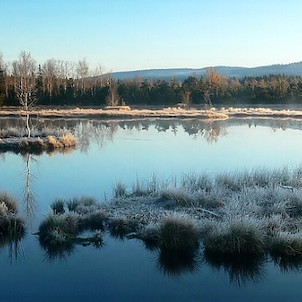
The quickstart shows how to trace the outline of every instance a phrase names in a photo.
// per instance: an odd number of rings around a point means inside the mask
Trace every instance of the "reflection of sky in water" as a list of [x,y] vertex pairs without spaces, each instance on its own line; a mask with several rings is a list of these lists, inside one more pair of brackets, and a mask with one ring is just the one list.
[[[93,125],[89,124],[85,127],[85,123],[80,127],[85,134],[89,145],[83,153],[79,148],[71,153],[50,155],[34,156],[38,163],[31,162],[32,172],[35,176],[33,187],[39,199],[44,204],[57,197],[70,197],[82,195],[92,195],[102,200],[105,196],[110,197],[112,193],[112,187],[118,181],[122,181],[130,187],[138,179],[147,179],[154,174],[160,179],[165,180],[172,177],[180,178],[183,173],[200,173],[205,172],[210,173],[238,171],[242,169],[263,168],[281,168],[285,166],[298,166],[302,161],[302,130],[294,130],[289,128],[285,131],[265,126],[249,127],[246,123],[228,126],[227,122],[208,124],[194,121],[198,133],[190,136],[184,129],[189,129],[191,125],[176,122],[176,134],[170,125],[165,124],[166,131],[158,131],[160,123],[148,125],[148,130],[139,130],[135,128],[114,126],[114,132],[110,133],[110,127],[101,127],[93,133]],[[4,159],[0,160],[0,167],[1,189],[18,194],[22,191],[23,179],[22,173],[25,169],[25,163],[20,156],[12,154],[5,154]]]
[[[37,301],[211,301],[301,301],[300,276],[298,272],[291,272],[283,274],[271,263],[265,264],[261,283],[247,282],[242,288],[230,283],[227,269],[213,270],[199,258],[200,267],[193,274],[189,273],[175,279],[165,276],[157,268],[157,253],[145,250],[140,243],[134,240],[123,242],[105,236],[105,246],[99,250],[89,247],[77,247],[73,255],[64,261],[46,262],[36,238],[30,234],[37,230],[37,224],[49,210],[49,204],[57,197],[70,197],[82,195],[92,195],[103,201],[104,193],[109,197],[115,182],[119,180],[130,186],[135,182],[137,177],[146,179],[154,173],[161,179],[165,179],[173,176],[180,177],[182,173],[200,172],[216,173],[222,171],[237,171],[243,168],[280,168],[286,165],[295,166],[301,164],[302,131],[292,127],[283,132],[278,126],[274,129],[263,124],[249,127],[247,122],[238,123],[224,122],[209,124],[194,121],[195,131],[188,122],[184,128],[180,122],[176,123],[176,136],[169,124],[165,123],[166,131],[158,131],[161,127],[157,124],[148,124],[148,130],[142,130],[116,127],[112,134],[102,126],[94,134],[91,125],[82,130],[90,144],[84,153],[79,149],[67,154],[33,156],[38,162],[31,161],[31,168],[34,178],[31,185],[37,199],[36,212],[36,220],[28,230],[28,234],[22,244],[23,256],[19,257],[18,262],[10,266],[7,255],[9,251],[5,250],[0,255],[2,293],[0,297],[7,301],[34,301],[33,294]],[[22,157],[12,154],[5,154],[0,161],[0,189],[20,196],[25,184],[25,172],[26,163]],[[191,129],[191,136],[183,129]]]

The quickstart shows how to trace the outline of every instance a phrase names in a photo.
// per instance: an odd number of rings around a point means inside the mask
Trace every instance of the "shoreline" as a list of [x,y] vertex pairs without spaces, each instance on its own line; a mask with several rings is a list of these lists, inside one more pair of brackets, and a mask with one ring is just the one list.
[[[186,118],[196,118],[208,120],[224,120],[232,118],[285,118],[302,119],[302,110],[279,109],[261,108],[238,108],[232,107],[216,109],[215,107],[208,109],[204,109],[190,108],[186,109],[179,107],[165,107],[158,109],[143,108],[137,109],[124,106],[119,108],[115,107],[111,109],[110,107],[100,108],[63,108],[35,108],[30,113],[31,117],[50,118],[64,118],[68,119],[77,118],[95,118],[99,119],[114,118],[130,119],[139,118],[177,118],[181,119]],[[0,118],[25,116],[25,112],[19,108],[5,107],[0,108]]]

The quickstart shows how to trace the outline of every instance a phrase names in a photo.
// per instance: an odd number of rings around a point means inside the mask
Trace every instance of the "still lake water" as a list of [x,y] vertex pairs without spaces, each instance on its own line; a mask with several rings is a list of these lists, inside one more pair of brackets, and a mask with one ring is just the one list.
[[[254,273],[245,273],[229,265],[211,265],[201,255],[197,260],[195,271],[182,270],[177,276],[171,275],[159,259],[159,252],[147,250],[141,242],[134,240],[116,240],[106,234],[104,238],[105,245],[99,249],[78,246],[74,252],[65,259],[57,259],[50,261],[40,247],[37,238],[31,234],[37,231],[39,223],[49,211],[49,205],[56,198],[70,198],[84,195],[93,196],[102,202],[112,197],[112,188],[118,180],[130,187],[138,179],[147,180],[153,175],[163,181],[174,178],[179,179],[186,173],[205,173],[235,172],[243,169],[296,167],[302,164],[302,122],[283,120],[243,120],[237,119],[226,121],[208,122],[193,119],[189,120],[140,120],[136,121],[48,120],[40,121],[40,127],[57,127],[74,130],[79,139],[79,144],[76,150],[64,153],[32,155],[29,164],[31,173],[30,188],[35,198],[35,202],[32,206],[32,215],[27,222],[27,234],[17,251],[17,257],[11,254],[8,246],[1,247],[0,260],[1,271],[0,276],[1,291],[0,301],[266,301],[302,301],[302,270],[283,271],[275,264],[268,261],[261,262]],[[0,191],[6,191],[20,199],[21,214],[25,215],[26,205],[23,196],[26,185],[26,164],[29,157],[8,153],[0,155]],[[19,121],[14,119],[0,119],[0,129],[19,126]]]

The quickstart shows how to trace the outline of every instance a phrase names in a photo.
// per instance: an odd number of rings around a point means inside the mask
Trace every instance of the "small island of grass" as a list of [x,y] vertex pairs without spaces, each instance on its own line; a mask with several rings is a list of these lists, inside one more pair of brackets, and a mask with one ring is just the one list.
[[44,152],[51,152],[55,150],[62,150],[72,148],[76,146],[77,141],[74,135],[70,133],[65,133],[60,136],[51,135],[43,136],[38,135],[33,137],[29,137],[12,134],[8,131],[0,133],[0,151],[5,152],[10,151],[16,153],[27,153],[40,154]]
[[[160,250],[163,257],[167,251],[174,253],[183,258],[188,253],[192,256],[201,250],[210,262],[219,259],[226,260],[247,259],[269,257],[284,267],[288,266],[293,261],[302,265],[302,204],[301,193],[302,187],[301,168],[291,170],[287,169],[271,171],[261,170],[248,171],[235,174],[221,174],[213,178],[208,175],[188,175],[183,177],[178,186],[167,183],[160,183],[153,178],[144,185],[138,182],[129,193],[124,183],[117,183],[114,189],[114,198],[110,202],[99,204],[95,202],[85,205],[85,198],[80,202],[76,199],[72,201],[60,201],[52,206],[53,212],[41,225],[39,231],[40,242],[56,233],[59,242],[77,243],[79,239],[79,231],[86,229],[104,231],[109,231],[111,235],[120,238],[135,238],[143,241],[148,248]],[[85,239],[90,242],[89,238]]]

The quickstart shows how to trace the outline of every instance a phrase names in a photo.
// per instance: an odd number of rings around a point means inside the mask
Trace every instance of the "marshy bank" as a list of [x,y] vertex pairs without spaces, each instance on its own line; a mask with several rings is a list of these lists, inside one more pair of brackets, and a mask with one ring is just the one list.
[[[38,107],[38,106],[31,111],[31,116],[35,118],[95,118],[99,119],[106,118],[122,118],[126,119],[141,118],[194,118],[216,120],[222,120],[232,118],[287,118],[302,119],[302,112],[300,109],[272,108],[250,107],[244,108],[240,107],[202,108],[198,107],[184,108],[179,106],[171,107],[149,108],[151,107],[130,108],[129,106],[96,107],[87,108],[71,107],[70,108],[65,106],[55,108],[47,107]],[[19,108],[5,107],[0,110],[0,117],[19,117],[25,115],[25,112]]]
[[9,129],[5,130],[0,130],[0,152],[28,153],[32,153],[38,155],[44,152],[52,152],[55,150],[61,150],[70,149],[75,147],[77,143],[77,139],[72,133],[68,132],[62,133],[60,136],[52,134],[45,135],[45,133],[41,132],[36,132],[35,136],[29,137],[22,135],[22,130],[20,131],[13,129]]
[[[230,174],[220,174],[214,177],[206,174],[200,175],[185,175],[179,180],[160,182],[154,177],[144,182],[137,181],[130,190],[122,183],[117,183],[114,188],[114,197],[111,201],[99,204],[94,200],[87,198],[56,201],[52,206],[52,213],[41,223],[38,234],[41,245],[52,251],[57,249],[61,254],[62,248],[71,246],[79,242],[89,245],[96,242],[100,244],[103,232],[107,231],[116,238],[141,240],[147,248],[159,251],[159,258],[168,270],[166,261],[171,260],[170,274],[177,274],[177,260],[180,270],[192,271],[199,258],[203,259],[215,267],[229,267],[231,274],[237,269],[243,274],[247,273],[244,269],[245,265],[252,266],[253,273],[264,260],[271,259],[283,269],[302,268],[302,168],[295,169],[267,170],[256,170]],[[95,232],[83,238],[80,236],[84,231]]]

